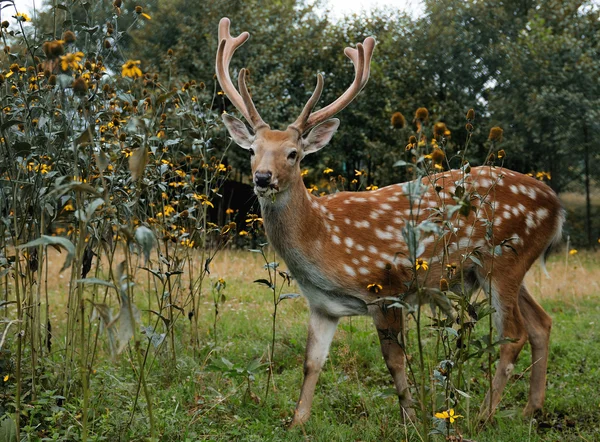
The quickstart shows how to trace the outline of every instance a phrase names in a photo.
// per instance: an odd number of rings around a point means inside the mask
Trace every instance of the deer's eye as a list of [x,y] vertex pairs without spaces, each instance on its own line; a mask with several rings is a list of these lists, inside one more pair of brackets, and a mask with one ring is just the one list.
[[288,160],[295,161],[297,157],[297,151],[291,151],[288,156]]

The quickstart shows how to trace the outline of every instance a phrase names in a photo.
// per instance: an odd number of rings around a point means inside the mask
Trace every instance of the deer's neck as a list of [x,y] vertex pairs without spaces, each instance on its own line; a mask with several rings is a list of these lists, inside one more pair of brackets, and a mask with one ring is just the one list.
[[293,264],[287,261],[293,260],[292,255],[303,254],[307,247],[312,242],[317,241],[324,227],[323,215],[312,202],[316,198],[308,193],[301,178],[301,176],[285,191],[277,195],[275,199],[267,198],[259,198],[263,220],[269,242],[289,266]]

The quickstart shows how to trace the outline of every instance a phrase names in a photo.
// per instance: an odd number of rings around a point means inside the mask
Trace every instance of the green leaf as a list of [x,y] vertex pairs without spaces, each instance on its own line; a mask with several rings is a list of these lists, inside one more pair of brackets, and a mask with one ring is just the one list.
[[132,154],[129,158],[129,167],[131,175],[132,180],[136,181],[142,177],[146,166],[148,161],[148,151],[145,146],[134,149]]
[[480,267],[484,267],[483,266],[481,262],[478,258],[471,254],[470,256],[469,254],[469,259],[471,259],[474,263]]
[[12,126],[20,124],[24,124],[24,122],[20,120],[9,120],[0,126],[0,130],[3,131]]
[[103,280],[98,278],[86,278],[82,279],[77,279],[75,282],[77,283],[95,285],[100,285],[112,288],[116,288],[114,284],[112,282]]
[[156,243],[156,239],[154,233],[148,227],[142,226],[138,226],[135,231],[135,239],[142,251],[144,255],[146,263],[149,260],[150,254]]
[[17,442],[17,436],[16,425],[11,415],[5,415],[4,419],[0,422],[0,440],[7,442]]
[[269,280],[265,279],[258,279],[253,281],[255,282],[253,283],[262,284],[272,289],[274,288]]
[[460,395],[466,398],[469,398],[470,400],[471,396],[470,395],[463,391],[458,389],[455,389],[456,392]]
[[46,246],[49,245],[58,246],[67,250],[67,257],[63,266],[60,271],[61,272],[68,268],[71,264],[76,252],[75,247],[72,242],[68,239],[64,237],[56,236],[51,236],[43,235],[39,238],[18,247],[20,249],[39,246],[42,245]]

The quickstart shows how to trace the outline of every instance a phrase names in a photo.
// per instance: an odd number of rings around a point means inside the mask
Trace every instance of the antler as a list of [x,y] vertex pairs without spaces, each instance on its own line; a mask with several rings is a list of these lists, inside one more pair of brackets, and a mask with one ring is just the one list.
[[239,72],[238,85],[240,92],[237,91],[231,80],[229,73],[229,65],[234,53],[240,46],[246,42],[249,37],[249,32],[243,32],[237,37],[232,37],[230,33],[230,20],[225,17],[220,20],[218,33],[219,45],[216,58],[216,72],[217,78],[222,88],[229,99],[232,103],[250,124],[255,131],[263,127],[269,127],[262,119],[253,103],[246,85],[245,78],[247,70],[243,69]]
[[355,77],[353,82],[350,86],[337,100],[325,107],[311,114],[313,108],[320,97],[323,87],[323,79],[320,73],[317,77],[317,85],[314,91],[297,120],[289,126],[302,134],[311,128],[330,118],[348,106],[364,87],[368,80],[370,73],[370,64],[372,55],[375,45],[375,40],[371,37],[367,37],[362,44],[358,44],[356,49],[348,47],[344,50],[345,55],[350,58],[354,65],[355,69]]

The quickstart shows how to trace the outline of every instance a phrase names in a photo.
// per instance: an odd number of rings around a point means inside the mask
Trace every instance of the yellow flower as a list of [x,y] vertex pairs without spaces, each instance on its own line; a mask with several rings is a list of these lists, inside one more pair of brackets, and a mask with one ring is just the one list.
[[310,186],[307,190],[311,193],[316,192],[314,191],[318,191],[318,187],[314,184]]
[[382,285],[374,283],[367,285],[367,290],[374,293],[378,293],[383,289]]
[[81,52],[77,52],[75,53],[68,53],[64,56],[60,56],[61,62],[61,67],[64,72],[70,69],[74,70],[81,69],[81,65],[79,63],[85,55]]
[[142,62],[139,60],[129,60],[124,64],[122,66],[122,77],[138,78],[142,76],[142,72],[138,65]]
[[167,204],[164,208],[164,215],[166,216],[170,216],[171,214],[175,212],[175,210],[172,206],[168,205]]
[[248,232],[244,230],[241,230],[239,233],[240,236],[247,236],[248,234]]
[[363,170],[355,170],[355,176],[361,176],[365,173],[364,172]]
[[498,159],[501,159],[505,157],[506,155],[504,150],[502,149],[498,151],[497,155]]
[[230,215],[234,213],[234,210],[230,208],[228,208],[225,213],[228,215]]
[[218,172],[226,172],[227,170],[226,166],[224,164],[220,163],[216,166],[217,173]]
[[184,171],[180,170],[176,170],[175,173],[179,176],[183,178],[186,177],[186,173]]
[[440,412],[434,414],[434,417],[441,419],[447,419],[451,422],[449,423],[453,423],[456,419],[464,417],[464,416],[455,413],[454,409],[451,409],[446,411]]
[[198,201],[200,201],[201,205],[204,205],[214,208],[214,206],[212,202],[208,200],[208,198],[206,195],[202,194],[194,194],[193,197],[195,199]]
[[18,12],[17,12],[15,16],[15,17],[17,20],[22,22],[31,21],[31,19],[26,13]]
[[189,239],[190,238],[183,239],[180,243],[182,246],[190,248],[193,248],[194,244],[194,241]]
[[324,169],[323,173],[327,175],[332,173],[334,170],[328,167]]
[[301,175],[302,177],[306,176],[309,172],[308,169],[305,169],[301,171]]
[[136,14],[138,14],[145,18],[149,20],[151,20],[151,16],[143,12],[143,8],[140,6],[136,6],[135,9]]
[[579,252],[575,249],[571,249],[569,252],[569,255],[573,256],[574,255],[578,253]]
[[416,270],[418,270],[422,269],[426,271],[428,270],[429,266],[428,267],[428,262],[425,260],[420,258],[416,260]]
[[7,382],[9,380],[9,376],[8,374],[3,377],[4,382]]
[[377,190],[378,188],[378,186],[374,185],[370,185],[366,187],[367,192],[368,191]]
[[535,176],[536,176],[537,179],[541,181],[545,180],[549,180],[551,179],[551,175],[549,172],[545,172],[544,171],[540,172],[537,172]]
[[255,223],[260,224],[263,222],[263,219],[261,218],[256,214],[248,214],[248,217],[245,222],[246,222],[247,225],[251,226]]

